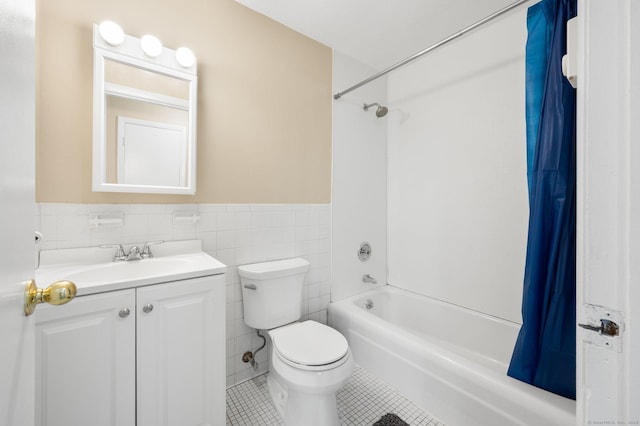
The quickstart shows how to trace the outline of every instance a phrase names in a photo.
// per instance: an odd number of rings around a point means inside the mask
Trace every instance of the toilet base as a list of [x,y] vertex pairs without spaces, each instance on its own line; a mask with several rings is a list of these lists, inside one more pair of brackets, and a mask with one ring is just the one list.
[[325,393],[305,393],[291,389],[287,389],[275,372],[271,371],[267,377],[267,384],[272,401],[279,415],[287,426],[338,426],[339,422],[335,392]]

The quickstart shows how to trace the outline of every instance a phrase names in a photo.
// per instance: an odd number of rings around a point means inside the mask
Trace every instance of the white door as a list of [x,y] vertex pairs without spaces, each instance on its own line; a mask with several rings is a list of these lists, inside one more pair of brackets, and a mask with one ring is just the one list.
[[602,319],[615,322],[619,327],[618,336],[605,336],[596,331],[578,328],[577,339],[577,424],[640,424],[640,274],[640,27],[640,4],[635,0],[580,0],[578,11],[578,128],[577,271],[577,319],[579,323],[599,327]]
[[118,183],[136,185],[181,187],[186,185],[186,162],[187,158],[186,127],[165,123],[118,116],[118,128],[117,132],[118,146]]
[[78,297],[65,306],[39,306],[35,315],[36,320],[36,426],[43,426],[135,426],[135,330],[135,289],[125,290]]
[[34,389],[33,316],[25,317],[23,311],[24,283],[34,276],[34,232],[35,210],[34,198],[35,130],[35,0],[0,0],[0,115],[0,346],[0,424],[8,426],[33,426]]

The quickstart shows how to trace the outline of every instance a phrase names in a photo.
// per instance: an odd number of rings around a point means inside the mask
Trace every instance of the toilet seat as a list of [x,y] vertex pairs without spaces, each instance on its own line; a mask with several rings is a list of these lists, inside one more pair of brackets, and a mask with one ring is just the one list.
[[327,370],[337,367],[346,361],[349,350],[348,344],[344,336],[334,329],[318,322],[309,320],[301,323],[296,323],[269,331],[275,354],[285,363],[295,368],[307,370]]

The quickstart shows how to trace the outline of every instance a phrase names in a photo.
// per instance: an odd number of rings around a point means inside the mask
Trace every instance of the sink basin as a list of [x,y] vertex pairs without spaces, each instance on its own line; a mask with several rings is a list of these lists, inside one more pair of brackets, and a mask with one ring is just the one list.
[[41,265],[36,271],[36,280],[40,286],[46,286],[58,280],[68,280],[75,283],[78,289],[77,296],[136,287],[224,273],[226,266],[200,250],[200,241],[189,242],[167,243],[160,251],[162,255],[147,259],[133,261],[115,262],[108,260],[112,257],[112,252],[97,248],[55,250],[51,253],[41,252]]

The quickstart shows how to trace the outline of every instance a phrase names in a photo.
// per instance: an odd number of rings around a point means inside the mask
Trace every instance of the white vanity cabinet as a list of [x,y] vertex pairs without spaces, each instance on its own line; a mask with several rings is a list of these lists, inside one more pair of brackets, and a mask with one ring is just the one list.
[[216,425],[225,424],[225,285],[224,274],[215,275],[141,287],[82,296],[63,306],[38,308],[36,315],[36,424],[40,426],[151,426],[166,425],[185,426]]
[[[76,298],[73,302],[60,307],[42,306],[36,312],[36,425],[49,426],[78,426],[82,425],[109,426],[135,426],[135,387],[136,383],[135,360],[135,289],[125,290]],[[121,316],[119,312],[127,309],[131,312],[127,317]]]

